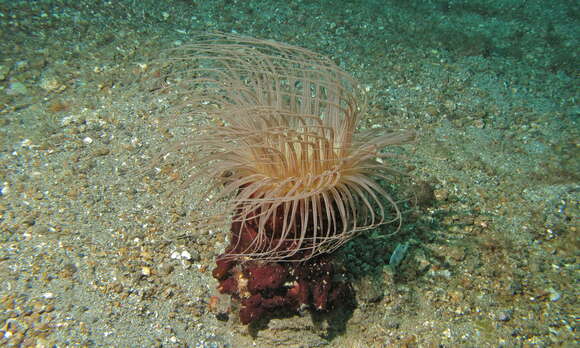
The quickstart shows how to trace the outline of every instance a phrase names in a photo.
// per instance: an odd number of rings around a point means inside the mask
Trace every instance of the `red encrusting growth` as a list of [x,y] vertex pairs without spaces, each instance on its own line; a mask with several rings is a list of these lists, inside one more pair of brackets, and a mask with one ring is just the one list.
[[[296,313],[302,309],[307,308],[317,311],[325,311],[333,308],[341,302],[347,302],[353,294],[350,284],[335,280],[335,270],[327,255],[320,255],[305,261],[285,262],[252,260],[242,261],[238,259],[228,258],[228,255],[242,253],[244,247],[252,243],[255,233],[255,226],[251,223],[240,224],[235,222],[232,226],[232,233],[234,237],[226,252],[217,259],[217,266],[213,271],[213,275],[219,282],[218,288],[221,293],[229,294],[241,304],[239,315],[242,324],[249,324],[266,316],[282,313],[287,314]],[[301,255],[297,255],[297,260],[301,260]]]

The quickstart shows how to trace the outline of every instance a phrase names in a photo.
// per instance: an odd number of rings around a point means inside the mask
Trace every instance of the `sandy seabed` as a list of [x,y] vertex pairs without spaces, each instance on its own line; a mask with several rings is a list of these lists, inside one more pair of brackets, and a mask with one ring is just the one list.
[[[579,208],[578,44],[580,8],[572,1],[389,1],[313,2],[296,0],[283,4],[273,1],[58,1],[0,1],[0,345],[13,347],[98,346],[133,347],[571,347],[577,345],[578,220]],[[190,134],[174,133],[147,85],[153,63],[166,49],[187,43],[196,32],[223,31],[285,42],[325,54],[360,81],[369,98],[369,112],[361,127],[412,128],[420,135],[416,143],[401,148],[411,180],[402,191],[420,199],[408,208],[403,229],[394,237],[382,238],[383,231],[374,231],[347,244],[336,256],[356,287],[356,309],[324,318],[305,316],[272,319],[256,329],[241,325],[234,314],[221,315],[226,299],[215,305],[216,282],[211,276],[215,256],[224,251],[228,231],[201,229],[191,221],[213,215],[199,195],[205,189],[194,182],[175,193],[180,178],[169,168],[152,169],[152,161],[177,137],[195,135],[195,119]],[[405,242],[410,248],[396,271],[387,266],[394,248]]]

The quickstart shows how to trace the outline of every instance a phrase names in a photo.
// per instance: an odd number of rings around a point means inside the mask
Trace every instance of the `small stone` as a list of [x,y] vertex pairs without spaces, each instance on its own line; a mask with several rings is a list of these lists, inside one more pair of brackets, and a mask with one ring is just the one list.
[[168,298],[170,298],[173,294],[173,290],[171,288],[167,288],[163,291],[162,296],[167,299]]
[[435,270],[431,269],[433,270],[429,270],[427,274],[432,277],[437,278],[451,279],[451,273],[450,271],[446,269]]
[[26,71],[29,67],[29,62],[25,60],[22,60],[15,63],[15,70],[20,71]]
[[383,297],[383,290],[380,283],[372,277],[366,276],[359,281],[355,284],[357,296],[364,304],[370,302],[372,303],[380,301]]
[[116,282],[109,285],[109,289],[114,293],[120,294],[122,292],[124,288],[122,284],[118,282]]
[[32,233],[35,235],[45,235],[49,234],[53,232],[49,227],[43,224],[35,224],[32,230]]
[[35,347],[38,348],[44,348],[53,347],[55,343],[43,337],[39,337],[37,338],[36,339],[36,343]]
[[32,308],[33,312],[39,313],[43,313],[45,308],[44,304],[41,302],[33,302],[32,304]]
[[10,186],[9,186],[8,182],[3,182],[0,186],[0,196],[4,196],[9,194],[10,190]]
[[1,81],[5,80],[8,76],[9,70],[10,70],[7,66],[3,65],[0,65],[0,81]]
[[142,275],[147,277],[151,275],[151,268],[146,266],[144,266],[143,268],[142,266],[141,273]]
[[514,295],[521,294],[523,291],[523,285],[518,281],[514,281],[509,284],[508,289],[507,289],[509,294],[513,296]]
[[561,297],[561,293],[552,288],[549,288],[548,291],[550,295],[549,296],[550,300],[553,302],[554,302],[558,301]]
[[479,129],[483,129],[485,126],[485,122],[482,120],[480,119],[478,119],[473,122],[473,126]]
[[414,255],[414,259],[417,265],[417,268],[419,272],[424,272],[428,270],[428,269],[432,267],[432,263],[431,263],[423,252],[419,251]]
[[460,247],[452,247],[447,250],[447,254],[449,258],[455,261],[459,262],[464,260],[465,258],[465,249]]
[[39,87],[43,89],[48,92],[53,92],[62,89],[62,84],[58,81],[56,77],[52,76],[44,76],[39,83]]
[[190,253],[190,259],[188,259],[192,262],[201,260],[200,259],[200,256],[198,252],[196,250],[192,250]]
[[96,149],[92,152],[92,156],[96,157],[108,155],[110,153],[110,149],[106,147],[102,146]]
[[182,265],[184,269],[189,269],[191,267],[192,263],[188,260],[182,259],[181,261],[181,265]]
[[498,313],[497,318],[499,321],[503,321],[505,322],[510,320],[511,318],[512,312],[511,310],[508,310],[504,311],[500,311],[502,312]]
[[27,226],[31,226],[35,224],[35,216],[32,214],[28,214],[30,215],[25,216],[21,221],[22,224]]
[[434,190],[434,196],[437,201],[444,201],[448,199],[449,193],[447,190],[441,189],[436,189],[438,190]]
[[6,92],[9,95],[26,95],[28,94],[28,90],[26,86],[22,83],[17,81],[10,83],[8,88]]
[[161,275],[168,275],[172,273],[174,269],[174,266],[170,264],[163,264],[159,267],[159,271]]
[[424,208],[432,206],[435,199],[434,189],[431,184],[425,181],[420,181],[412,187],[413,193],[415,197],[416,204],[420,207],[424,207]]
[[77,272],[77,268],[74,264],[70,263],[69,263],[65,265],[64,266],[60,273],[61,277],[66,278],[70,278]]

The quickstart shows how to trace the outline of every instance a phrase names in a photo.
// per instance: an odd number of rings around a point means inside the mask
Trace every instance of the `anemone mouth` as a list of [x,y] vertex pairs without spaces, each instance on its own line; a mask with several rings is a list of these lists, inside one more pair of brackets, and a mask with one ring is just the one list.
[[382,224],[400,221],[401,214],[395,201],[380,184],[380,180],[392,181],[397,172],[384,163],[391,155],[382,151],[385,147],[409,142],[414,136],[409,132],[385,132],[376,130],[356,133],[358,119],[365,113],[365,97],[357,82],[327,58],[304,49],[275,42],[222,34],[197,36],[194,44],[183,46],[170,52],[170,58],[163,74],[164,84],[160,95],[173,97],[175,122],[188,129],[191,120],[204,119],[200,130],[175,146],[175,150],[195,152],[196,160],[192,162],[190,175],[207,178],[215,194],[211,202],[224,201],[232,219],[233,240],[224,257],[230,258],[287,261],[299,261],[332,251],[360,232]]

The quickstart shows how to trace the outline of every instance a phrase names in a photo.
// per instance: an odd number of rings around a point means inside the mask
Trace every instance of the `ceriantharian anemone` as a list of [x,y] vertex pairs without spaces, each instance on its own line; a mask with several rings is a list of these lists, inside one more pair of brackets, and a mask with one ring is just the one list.
[[[401,213],[394,199],[379,182],[391,182],[398,174],[389,164],[393,159],[392,153],[384,152],[385,147],[406,143],[413,139],[413,132],[388,132],[376,129],[357,132],[357,125],[366,110],[365,95],[358,83],[329,59],[308,50],[280,43],[226,34],[206,34],[195,38],[193,43],[172,50],[166,64],[162,92],[172,94],[177,102],[173,112],[182,120],[189,122],[202,119],[201,128],[176,145],[171,150],[191,153],[187,176],[207,179],[214,193],[210,202],[227,202],[226,212],[232,217],[233,241],[224,256],[235,259],[278,261],[302,261],[334,250],[360,232],[374,228],[382,224],[401,221]],[[251,241],[243,241],[241,230],[253,226],[254,234]]]

